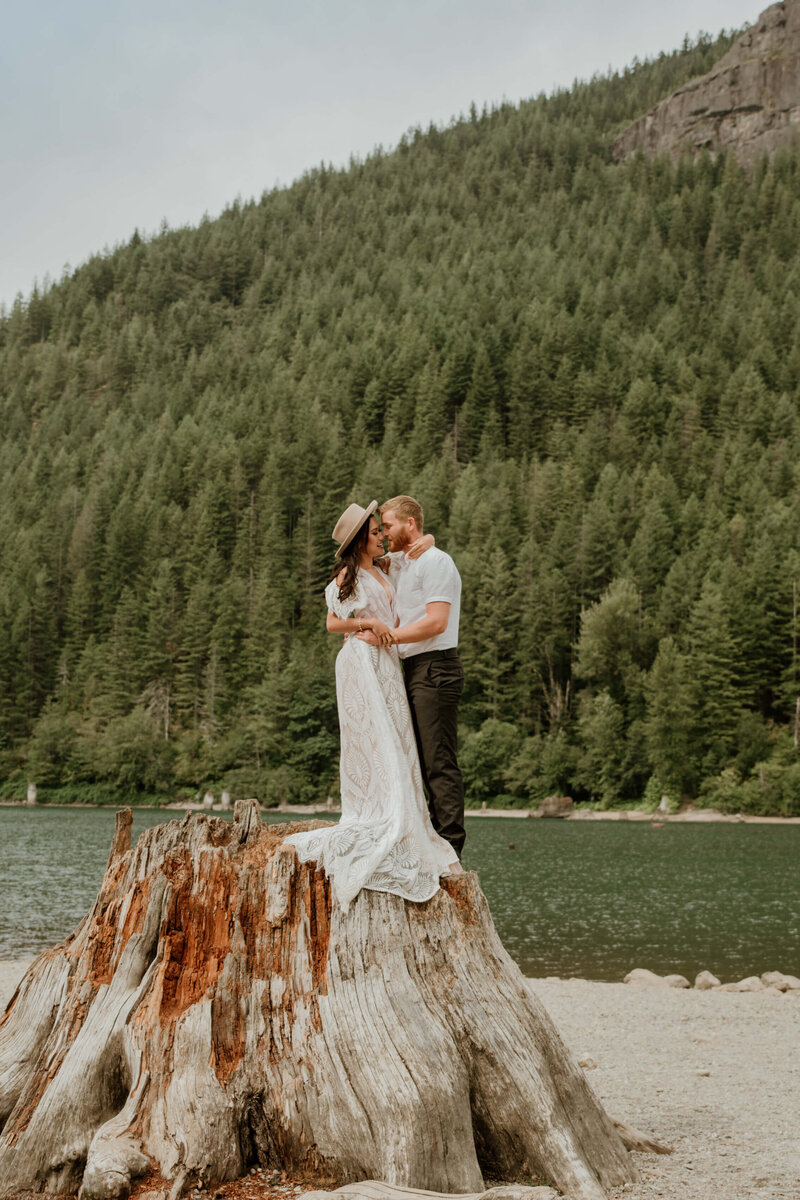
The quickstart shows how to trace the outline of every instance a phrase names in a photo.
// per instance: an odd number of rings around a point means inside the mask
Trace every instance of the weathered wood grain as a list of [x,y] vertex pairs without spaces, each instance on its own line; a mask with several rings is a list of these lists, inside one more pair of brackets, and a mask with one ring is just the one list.
[[152,827],[130,847],[130,810],[118,814],[106,873],[94,906],[71,936],[33,962],[0,1020],[0,1198],[45,1191],[85,1199],[128,1196],[133,1179],[155,1166],[176,1197],[194,1185],[237,1178],[255,1164],[300,1172],[328,1187],[366,1179],[439,1192],[482,1193],[484,1176],[554,1185],[573,1200],[602,1200],[606,1188],[636,1177],[621,1139],[545,1012],[502,947],[474,873],[452,877],[430,901],[416,906],[390,894],[362,891],[346,914],[332,904],[328,882],[312,863],[301,865],[283,838],[299,826],[262,826],[255,802],[237,803],[233,822],[200,814]]

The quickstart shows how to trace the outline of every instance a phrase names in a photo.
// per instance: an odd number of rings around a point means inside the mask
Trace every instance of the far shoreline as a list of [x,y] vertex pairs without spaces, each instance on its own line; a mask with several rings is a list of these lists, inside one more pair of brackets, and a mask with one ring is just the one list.
[[[628,982],[623,978],[601,979],[577,975],[529,975],[520,969],[523,978],[530,984],[575,985],[620,988],[634,996],[655,991],[682,996],[694,995],[715,996],[719,995],[775,997],[782,996],[792,1002],[800,1001],[800,989],[793,987],[783,991],[765,986],[760,989],[753,987],[738,991],[734,988],[737,980],[733,979],[711,986],[699,988],[688,982],[681,986],[667,983],[667,979],[674,979],[680,976],[661,976],[656,973],[644,972],[652,975],[653,981],[632,980]],[[36,954],[25,954],[11,958],[0,958],[0,1015],[3,1009],[3,996],[9,997],[30,966],[51,947]],[[753,975],[745,981],[752,981]]]
[[[483,818],[553,820],[572,822],[596,822],[603,821],[649,823],[657,827],[668,824],[703,824],[716,823],[741,824],[800,825],[800,816],[737,814],[722,813],[715,809],[689,809],[677,813],[645,812],[639,809],[577,810],[570,814],[556,817],[543,816],[534,809],[466,808],[465,818]],[[36,801],[32,806],[23,800],[8,800],[0,798],[0,807],[75,809],[104,809],[117,810],[124,807],[146,811],[201,812],[217,814],[233,812],[233,805],[225,808],[219,803],[209,808],[199,801],[171,801],[162,805],[140,804]],[[322,815],[335,816],[341,812],[340,806],[314,805],[282,805],[271,807],[259,805],[261,813],[313,817]]]

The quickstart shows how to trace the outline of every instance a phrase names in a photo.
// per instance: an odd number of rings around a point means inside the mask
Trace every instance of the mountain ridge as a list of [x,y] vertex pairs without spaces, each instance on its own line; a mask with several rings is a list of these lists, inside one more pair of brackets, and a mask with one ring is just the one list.
[[629,157],[639,149],[649,155],[733,151],[742,162],[751,167],[761,154],[772,154],[800,138],[800,0],[783,0],[768,7],[717,63],[712,72],[688,82],[625,129],[614,142],[612,153],[617,162]]

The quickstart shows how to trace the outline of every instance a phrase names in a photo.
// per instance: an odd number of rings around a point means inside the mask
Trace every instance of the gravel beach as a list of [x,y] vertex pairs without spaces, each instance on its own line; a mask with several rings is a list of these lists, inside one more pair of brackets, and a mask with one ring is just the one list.
[[570,980],[530,980],[570,1048],[581,1059],[588,1054],[598,1064],[586,1074],[610,1115],[675,1147],[673,1156],[635,1155],[641,1178],[632,1188],[615,1190],[614,1196],[642,1200],[746,1200],[799,1200],[800,1183],[800,993],[729,993]]
[[[636,1155],[641,1178],[635,1186],[613,1192],[615,1200],[799,1200],[800,1181],[800,993],[730,993],[543,978],[529,982],[551,1014],[566,1043],[581,1060],[588,1056],[597,1064],[586,1073],[609,1114],[676,1147],[672,1156]],[[4,1007],[28,963],[0,962],[0,1012]],[[273,1188],[247,1194],[272,1196]]]

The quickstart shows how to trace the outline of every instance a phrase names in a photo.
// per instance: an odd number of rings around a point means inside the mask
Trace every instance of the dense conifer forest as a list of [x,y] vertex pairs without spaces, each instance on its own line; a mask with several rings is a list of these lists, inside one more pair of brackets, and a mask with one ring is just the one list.
[[462,754],[470,801],[528,805],[557,790],[603,805],[688,797],[732,811],[800,813],[798,602],[800,562],[800,156],[787,151],[745,173],[732,157],[611,163],[609,144],[624,125],[689,78],[708,70],[733,38],[687,40],[681,50],[549,96],[469,114],[446,128],[411,129],[394,148],[337,170],[325,168],[193,227],[133,238],[14,305],[0,323],[0,611],[0,795],[19,798],[30,778],[52,799],[191,794],[210,785],[278,804],[336,795],[338,732],[333,675],[336,639],[325,633],[322,591],[332,563],[331,527],[345,504],[409,491],[423,502],[427,527],[455,558],[463,576],[462,650],[466,671]]

